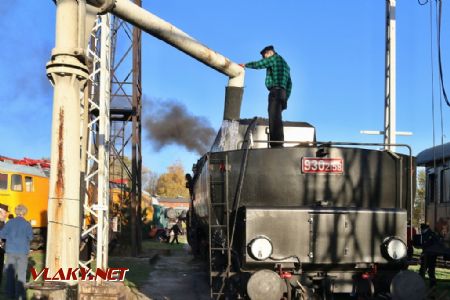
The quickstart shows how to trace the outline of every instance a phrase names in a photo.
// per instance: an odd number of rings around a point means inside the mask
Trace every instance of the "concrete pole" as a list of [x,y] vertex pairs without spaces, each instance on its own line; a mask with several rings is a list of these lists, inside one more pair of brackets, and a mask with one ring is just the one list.
[[[52,121],[51,161],[50,186],[48,212],[48,226],[46,264],[50,274],[57,272],[61,268],[78,268],[80,232],[80,117],[80,93],[84,88],[88,75],[88,71],[84,61],[84,48],[81,44],[84,39],[84,27],[83,8],[82,1],[70,0],[56,0],[56,28],[55,47],[52,51],[51,61],[47,65],[47,74],[54,87],[53,112]],[[77,282],[69,282],[73,285]]]
[[[396,0],[386,0],[386,63],[385,102],[385,115],[384,138],[384,144],[396,144],[396,58],[396,22],[395,18]],[[395,151],[395,146],[385,146],[385,149]]]

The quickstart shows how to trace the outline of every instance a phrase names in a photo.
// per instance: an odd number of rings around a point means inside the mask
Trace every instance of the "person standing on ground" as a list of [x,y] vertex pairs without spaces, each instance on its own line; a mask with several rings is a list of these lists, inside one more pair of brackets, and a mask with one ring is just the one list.
[[439,243],[439,238],[436,233],[431,230],[428,224],[421,224],[420,229],[421,227],[421,241],[422,253],[420,257],[420,268],[419,272],[420,276],[424,278],[427,270],[430,284],[430,288],[437,284],[435,272],[437,256],[436,253],[434,253],[432,248]]
[[[287,102],[291,93],[292,85],[290,74],[290,68],[284,59],[277,53],[272,45],[266,47],[260,52],[263,58],[258,61],[240,64],[242,67],[254,69],[266,69],[266,75],[265,84],[269,92],[268,101],[269,129],[271,141],[284,141],[284,133],[282,119],[282,111],[287,108]],[[277,147],[282,147],[283,143],[273,142],[269,144],[272,148]]]
[[172,231],[174,235],[172,240],[171,243],[172,244],[176,241],[177,245],[178,243],[179,245],[178,236],[181,232],[182,234],[178,220],[172,227],[171,230]]
[[6,239],[6,247],[5,249],[7,257],[6,268],[6,295],[15,299],[26,299],[25,293],[26,275],[28,260],[28,256],[30,249],[30,245],[33,235],[31,224],[23,218],[27,212],[27,208],[23,205],[18,205],[15,209],[16,217],[6,223],[4,227],[0,232],[0,238]]
[[[4,264],[5,248],[5,241],[1,239],[0,240],[0,286],[2,282]],[[0,230],[2,230],[5,224],[8,214],[8,206],[0,203]]]

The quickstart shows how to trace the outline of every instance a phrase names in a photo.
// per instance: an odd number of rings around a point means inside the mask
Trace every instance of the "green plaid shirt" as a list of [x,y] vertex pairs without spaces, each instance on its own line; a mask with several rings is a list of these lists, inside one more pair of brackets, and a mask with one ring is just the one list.
[[288,65],[284,59],[276,53],[268,58],[264,58],[258,61],[247,63],[246,62],[245,67],[253,69],[261,69],[266,68],[266,75],[265,84],[268,90],[274,87],[281,87],[285,89],[287,98],[288,99],[291,93],[292,85],[290,74],[290,69]]

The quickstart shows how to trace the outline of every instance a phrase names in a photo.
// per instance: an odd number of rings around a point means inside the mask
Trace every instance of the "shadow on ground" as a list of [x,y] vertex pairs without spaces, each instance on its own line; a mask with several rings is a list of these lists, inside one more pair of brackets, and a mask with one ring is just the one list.
[[140,286],[139,291],[148,297],[154,300],[179,300],[177,299],[209,300],[209,279],[206,262],[194,259],[190,253],[186,244],[186,248],[178,250],[161,250],[154,255],[149,261],[153,266],[148,279],[144,284]]

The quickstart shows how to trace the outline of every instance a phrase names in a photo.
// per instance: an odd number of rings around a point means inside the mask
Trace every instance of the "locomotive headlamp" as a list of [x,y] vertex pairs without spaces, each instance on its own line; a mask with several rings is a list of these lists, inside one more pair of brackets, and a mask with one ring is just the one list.
[[271,256],[272,255],[273,247],[271,242],[270,239],[265,236],[258,236],[251,241],[248,246],[249,250],[250,253],[253,258],[257,260],[265,260]]
[[394,237],[387,237],[383,242],[381,246],[383,248],[381,248],[383,256],[389,260],[394,261],[398,261],[406,257],[407,253],[407,248],[404,242],[398,238]]

